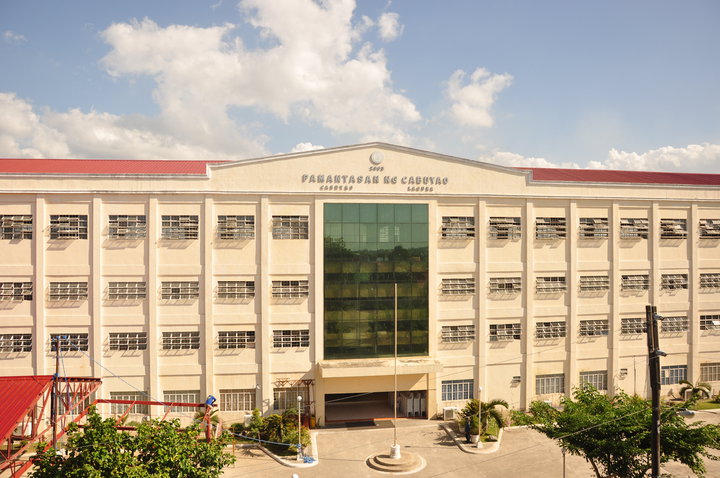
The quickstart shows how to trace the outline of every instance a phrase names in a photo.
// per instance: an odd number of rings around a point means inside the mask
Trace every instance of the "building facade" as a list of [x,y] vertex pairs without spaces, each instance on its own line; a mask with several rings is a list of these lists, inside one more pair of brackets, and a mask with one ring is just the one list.
[[[380,143],[238,161],[0,160],[0,370],[3,375],[53,374],[57,346],[60,350],[62,375],[102,377],[101,398],[203,401],[210,393],[218,398],[224,421],[239,420],[256,406],[266,414],[301,403],[321,421],[365,418],[388,406],[396,376],[401,416],[432,417],[473,397],[504,399],[519,409],[538,399],[555,401],[581,383],[588,381],[600,389],[648,395],[645,305],[654,304],[663,317],[661,333],[663,393],[676,393],[679,380],[705,380],[720,388],[720,175],[508,168]],[[135,413],[156,414],[163,412],[137,406]]]

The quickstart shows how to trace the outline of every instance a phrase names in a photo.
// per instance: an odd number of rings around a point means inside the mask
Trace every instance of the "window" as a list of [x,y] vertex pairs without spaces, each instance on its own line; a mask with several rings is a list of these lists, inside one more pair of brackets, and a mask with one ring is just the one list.
[[442,279],[442,295],[470,295],[475,293],[475,278],[453,278],[451,279]]
[[[121,391],[119,392],[110,392],[110,400],[143,401],[149,400],[146,394],[142,392],[132,391]],[[111,414],[116,415],[123,415],[130,404],[112,403],[111,406]],[[149,415],[149,406],[144,404],[137,404],[132,406],[130,413],[132,414]]]
[[49,293],[49,299],[52,301],[73,301],[88,300],[88,282],[50,282]]
[[566,286],[565,277],[556,276],[552,277],[536,277],[536,293],[551,293],[562,292],[566,290]]
[[17,301],[32,300],[33,292],[33,286],[32,282],[2,282],[0,285],[0,301]]
[[700,315],[700,330],[705,330],[709,331],[714,330],[720,330],[720,315]]
[[720,219],[700,219],[699,226],[699,239],[720,239]]
[[230,349],[251,348],[255,348],[255,331],[219,331],[218,344],[219,349]]
[[608,320],[581,320],[579,328],[579,335],[588,337],[599,336],[608,336],[609,326]]
[[186,332],[163,332],[162,337],[162,348],[165,350],[198,349],[200,346],[200,337],[199,332],[193,331]]
[[632,335],[645,334],[647,326],[645,318],[621,318],[621,335]]
[[198,239],[199,221],[197,215],[162,215],[162,230],[161,239],[170,239],[183,240]]
[[701,368],[700,379],[702,381],[720,381],[720,361],[715,363],[702,363],[700,367]]
[[275,388],[273,391],[273,399],[274,397],[273,409],[276,410],[297,409],[298,405],[297,397],[299,396],[303,397],[300,403],[301,408],[305,407],[309,404],[308,391],[304,386],[303,388]]
[[549,239],[551,240],[565,238],[566,236],[566,218],[550,217],[538,217],[536,221],[536,239]]
[[60,352],[71,351],[87,351],[89,344],[88,333],[81,333],[79,334],[50,334],[51,348],[51,352],[56,352],[58,340],[60,343]]
[[579,229],[579,237],[582,239],[593,239],[608,238],[609,232],[608,218],[580,218]]
[[88,226],[87,215],[51,215],[50,228],[50,239],[70,240],[71,239],[88,239]]
[[504,278],[490,278],[489,283],[490,293],[513,293],[521,291],[521,277],[506,277]]
[[661,385],[667,385],[678,384],[680,381],[687,380],[687,365],[675,365],[671,366],[661,366]]
[[470,379],[468,380],[449,380],[441,382],[441,389],[442,401],[455,401],[468,400],[474,398],[474,381]]
[[591,292],[607,290],[609,289],[609,276],[605,275],[600,275],[598,276],[580,276],[579,286],[580,292]]
[[521,217],[490,217],[489,222],[489,229],[488,231],[490,239],[519,239],[521,236]]
[[608,388],[607,371],[589,371],[585,372],[580,372],[580,383],[583,384],[587,383],[593,386],[598,390],[607,390]]
[[256,407],[256,389],[220,389],[220,411],[253,411]]
[[[192,403],[197,404],[200,400],[200,394],[199,390],[179,390],[175,391],[166,391],[164,394],[164,402],[169,403]],[[192,406],[173,406],[171,411],[176,412],[196,412],[200,407]]]
[[467,342],[471,341],[475,339],[475,325],[454,325],[452,326],[442,326],[442,342],[448,343]]
[[621,218],[620,223],[620,239],[647,239],[649,230],[648,219],[644,218]]
[[109,282],[108,287],[108,300],[127,300],[146,299],[146,282]]
[[649,290],[649,275],[622,275],[621,290]]
[[469,217],[443,216],[442,221],[441,237],[444,239],[469,239],[475,237],[475,217]]
[[565,393],[564,382],[564,374],[556,374],[536,375],[536,394],[541,395],[555,393]]
[[489,340],[492,342],[501,342],[517,340],[521,340],[521,323],[504,323],[502,324],[490,324],[489,329]]
[[687,317],[680,316],[676,317],[665,317],[661,322],[661,332],[672,333],[684,332],[688,331],[689,326],[689,322]]
[[720,273],[700,273],[700,289],[720,289]]
[[308,233],[309,229],[308,216],[272,216],[272,233],[273,239],[308,239]]
[[183,281],[181,282],[162,282],[161,298],[165,300],[172,300],[195,299],[199,298],[199,282],[195,281]]
[[307,328],[302,330],[273,330],[273,347],[278,348],[288,348],[309,347],[309,331]]
[[285,280],[283,281],[272,281],[272,297],[277,298],[295,298],[308,297],[309,293],[309,284],[307,280]]
[[555,322],[540,322],[536,323],[536,339],[543,339],[560,338],[566,336],[566,321],[557,321]]
[[118,333],[109,333],[109,350],[147,350],[147,332],[120,332]]
[[0,352],[32,352],[32,334],[0,334]]
[[663,239],[670,239],[687,238],[687,219],[682,219],[670,218],[668,219],[661,219],[660,226],[660,237]]
[[112,239],[121,239],[126,240],[141,239],[145,239],[147,230],[146,223],[146,215],[109,215],[109,237]]
[[255,285],[254,281],[218,281],[218,288],[217,290],[218,298],[225,299],[242,299],[255,297]]
[[25,239],[32,239],[32,231],[33,227],[32,222],[32,215],[0,215],[0,239],[12,240]]
[[218,215],[217,238],[221,240],[233,240],[254,239],[255,233],[255,220],[254,216]]
[[688,274],[661,274],[661,289],[665,290],[688,289]]

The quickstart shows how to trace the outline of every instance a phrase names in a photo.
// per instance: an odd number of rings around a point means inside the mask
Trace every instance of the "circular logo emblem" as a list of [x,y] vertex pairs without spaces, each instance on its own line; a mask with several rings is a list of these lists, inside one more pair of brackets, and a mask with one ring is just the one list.
[[370,162],[375,165],[378,165],[382,163],[384,159],[384,156],[382,152],[378,151],[374,152],[370,155]]

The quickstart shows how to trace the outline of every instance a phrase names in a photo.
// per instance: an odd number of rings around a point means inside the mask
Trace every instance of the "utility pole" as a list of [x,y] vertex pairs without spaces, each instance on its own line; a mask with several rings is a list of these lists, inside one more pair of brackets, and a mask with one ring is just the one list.
[[652,402],[651,449],[651,478],[660,478],[660,367],[659,358],[667,355],[659,349],[658,326],[657,321],[663,318],[657,314],[656,307],[648,305],[646,308],[646,316],[647,336],[649,364],[649,375],[651,388]]

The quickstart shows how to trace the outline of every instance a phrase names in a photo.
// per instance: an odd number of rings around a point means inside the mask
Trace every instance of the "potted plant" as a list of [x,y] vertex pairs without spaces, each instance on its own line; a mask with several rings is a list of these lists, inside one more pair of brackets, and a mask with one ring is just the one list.
[[480,437],[480,433],[478,415],[474,415],[465,419],[470,421],[470,440],[472,444],[478,444]]

